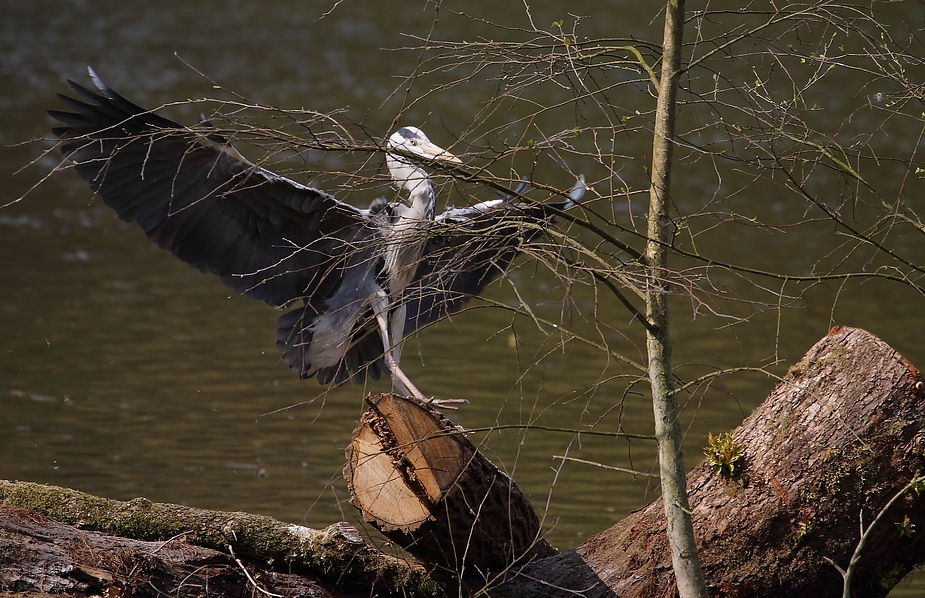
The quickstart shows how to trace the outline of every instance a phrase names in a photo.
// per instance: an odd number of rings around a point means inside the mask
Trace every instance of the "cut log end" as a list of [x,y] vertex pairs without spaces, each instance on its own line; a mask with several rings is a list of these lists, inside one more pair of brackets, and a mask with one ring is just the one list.
[[364,415],[346,451],[347,462],[344,472],[354,505],[360,510],[364,518],[412,554],[450,574],[465,570],[479,573],[483,579],[490,572],[497,573],[513,565],[557,553],[541,536],[539,521],[528,501],[509,477],[495,467],[477,451],[463,430],[427,404],[397,395],[381,394],[369,400],[370,408]]
[[371,407],[364,415],[346,452],[347,462],[344,473],[351,491],[351,501],[361,512],[365,519],[385,531],[412,532],[431,517],[430,512],[443,498],[460,476],[474,453],[474,448],[465,437],[462,429],[455,426],[430,406],[391,394],[382,394],[369,401]]

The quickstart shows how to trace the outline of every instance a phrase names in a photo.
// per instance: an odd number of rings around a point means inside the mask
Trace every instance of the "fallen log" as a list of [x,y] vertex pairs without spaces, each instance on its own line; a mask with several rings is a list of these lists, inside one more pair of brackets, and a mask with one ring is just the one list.
[[108,595],[154,595],[200,596],[199,587],[222,588],[216,595],[256,595],[259,589],[287,595],[346,596],[357,595],[440,596],[441,589],[427,577],[422,568],[381,552],[363,542],[357,530],[343,522],[318,530],[282,522],[268,517],[238,512],[223,512],[155,502],[140,498],[125,502],[92,496],[75,490],[39,484],[0,480],[0,592],[49,592],[86,596],[87,588],[110,591]]
[[7,592],[64,596],[92,596],[152,598],[168,595],[193,598],[207,595],[224,596],[253,596],[258,588],[277,594],[314,596],[324,598],[335,596],[326,585],[308,577],[274,570],[234,557],[229,553],[195,546],[181,538],[164,542],[150,542],[78,529],[40,516],[33,511],[4,505],[0,509],[0,593]]
[[[686,478],[701,561],[712,597],[842,597],[842,579],[834,564],[846,569],[858,544],[861,531],[918,472],[925,472],[925,394],[920,372],[893,349],[866,331],[836,326],[791,368],[765,401],[732,433],[742,457],[733,477],[720,476],[705,459]],[[633,597],[673,596],[675,592],[661,500],[657,500],[574,550],[528,564],[493,593],[513,597],[544,596],[608,596]],[[855,597],[882,597],[925,556],[925,493],[905,492],[886,515],[884,523],[871,531],[859,559],[851,588]]]

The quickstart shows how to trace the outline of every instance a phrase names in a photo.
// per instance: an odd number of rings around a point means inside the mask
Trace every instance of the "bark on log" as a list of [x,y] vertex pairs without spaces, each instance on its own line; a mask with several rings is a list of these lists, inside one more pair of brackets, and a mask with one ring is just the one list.
[[[740,475],[730,481],[722,478],[704,461],[687,476],[693,518],[705,576],[712,596],[747,597],[842,596],[842,579],[826,557],[845,568],[859,540],[860,516],[867,524],[918,471],[925,471],[925,395],[919,371],[886,344],[863,330],[837,327],[816,344],[788,373],[761,406],[733,433],[744,451],[745,462]],[[675,589],[660,499],[574,550],[527,565],[494,593],[513,597],[574,595],[635,597],[674,596]],[[881,597],[915,565],[925,560],[925,496],[909,492],[890,511],[884,524],[877,527],[863,550],[852,588],[854,597]],[[903,538],[898,526],[906,517],[918,532]]]
[[[192,545],[181,539],[165,542],[149,542],[85,531],[38,516],[34,511],[0,505],[0,593],[34,594],[150,598],[159,598],[168,595],[180,598],[205,596],[252,597],[257,583],[265,591],[287,595],[306,595],[326,598],[335,596],[324,584],[303,576],[265,569],[260,563],[238,562],[228,554]],[[365,592],[358,590],[355,596],[369,595],[367,586]]]
[[108,590],[110,595],[145,596],[154,591],[181,596],[205,595],[199,582],[213,589],[221,585],[217,595],[259,595],[243,568],[266,590],[283,595],[352,596],[386,595],[434,597],[443,594],[419,567],[382,553],[363,542],[356,530],[346,523],[334,524],[320,531],[252,514],[222,512],[154,502],[141,498],[126,502],[100,498],[69,489],[26,482],[0,481],[0,592],[63,592],[68,595],[86,595],[86,589]]
[[538,518],[527,500],[509,477],[499,470],[476,450],[463,431],[430,406],[398,395],[382,394],[373,398],[346,452],[347,462],[344,472],[353,503],[368,521],[409,552],[430,566],[431,572],[456,593],[460,579],[465,587],[480,588],[489,580],[515,565],[555,554],[555,550],[542,537]]

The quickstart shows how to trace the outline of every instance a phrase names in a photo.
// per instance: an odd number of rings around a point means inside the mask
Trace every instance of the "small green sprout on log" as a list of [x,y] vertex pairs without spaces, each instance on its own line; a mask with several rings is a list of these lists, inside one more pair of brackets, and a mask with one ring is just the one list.
[[920,496],[925,490],[925,477],[922,476],[918,470],[917,470],[913,478],[913,482],[912,490],[915,492],[916,496]]
[[909,516],[905,515],[902,522],[898,522],[895,524],[899,530],[900,538],[911,537],[914,532],[915,534],[915,524],[911,522]]
[[798,525],[798,535],[800,539],[807,537],[815,531],[815,522],[814,524],[815,510],[811,507],[804,507],[801,511],[801,518],[797,525]]
[[714,436],[710,432],[707,437],[708,444],[704,449],[704,453],[715,473],[726,479],[732,479],[737,474],[737,468],[744,459],[744,449],[742,445],[736,442],[733,433],[727,432]]
[[901,577],[905,572],[901,566],[897,564],[890,570],[884,573],[881,577],[879,583],[881,587],[887,590],[891,590],[898,582]]

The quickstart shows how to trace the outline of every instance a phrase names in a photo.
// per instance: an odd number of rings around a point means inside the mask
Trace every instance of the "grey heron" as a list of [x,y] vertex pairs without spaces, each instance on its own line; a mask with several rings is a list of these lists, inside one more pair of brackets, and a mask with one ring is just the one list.
[[409,193],[409,205],[376,198],[368,209],[358,209],[326,193],[278,175],[246,160],[206,120],[188,128],[140,107],[117,94],[89,68],[97,92],[67,80],[79,99],[57,94],[73,112],[50,110],[49,114],[66,125],[53,128],[66,160],[121,219],[139,224],[148,238],[194,268],[219,276],[223,284],[251,298],[288,310],[278,320],[277,345],[289,367],[303,378],[316,377],[321,384],[377,379],[387,369],[397,390],[428,401],[400,369],[400,350],[405,335],[456,311],[505,271],[522,243],[541,233],[555,209],[567,209],[573,203],[521,204],[508,197],[435,214],[435,190],[426,172],[412,161],[459,165],[461,160],[430,142],[420,129],[403,126],[386,140],[386,162],[395,185]]

